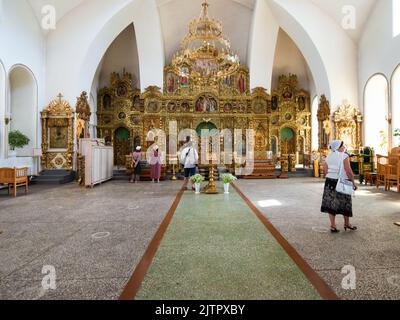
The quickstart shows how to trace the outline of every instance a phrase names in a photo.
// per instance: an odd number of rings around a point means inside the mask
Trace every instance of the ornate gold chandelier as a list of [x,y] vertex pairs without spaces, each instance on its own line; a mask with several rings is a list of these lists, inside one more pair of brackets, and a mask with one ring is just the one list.
[[180,47],[180,51],[173,57],[172,64],[178,73],[184,77],[190,74],[202,84],[208,84],[211,82],[218,82],[221,78],[225,78],[235,73],[240,66],[240,60],[238,55],[231,50],[230,41],[225,38],[222,31],[222,23],[214,19],[210,18],[208,12],[209,5],[206,0],[202,5],[202,10],[199,18],[192,21],[189,26],[189,32],[182,42]]

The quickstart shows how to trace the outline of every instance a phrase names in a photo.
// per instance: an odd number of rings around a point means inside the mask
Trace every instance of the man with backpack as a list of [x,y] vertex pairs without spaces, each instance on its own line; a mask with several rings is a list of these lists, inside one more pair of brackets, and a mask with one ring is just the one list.
[[[193,145],[193,141],[192,143],[190,136],[186,138],[186,143],[181,152],[180,159],[181,164],[184,166],[185,182],[188,182],[190,178],[196,174],[196,169],[198,162],[199,157],[197,151]],[[194,189],[194,186],[192,186],[192,189]]]

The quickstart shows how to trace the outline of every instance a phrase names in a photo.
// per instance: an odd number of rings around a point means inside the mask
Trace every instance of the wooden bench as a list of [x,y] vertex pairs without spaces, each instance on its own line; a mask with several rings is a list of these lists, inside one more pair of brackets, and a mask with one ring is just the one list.
[[0,184],[7,184],[8,186],[8,192],[10,195],[10,190],[12,186],[14,188],[13,195],[15,198],[17,195],[17,187],[21,186],[25,186],[25,193],[29,192],[28,191],[29,180],[28,177],[28,168],[0,168]]

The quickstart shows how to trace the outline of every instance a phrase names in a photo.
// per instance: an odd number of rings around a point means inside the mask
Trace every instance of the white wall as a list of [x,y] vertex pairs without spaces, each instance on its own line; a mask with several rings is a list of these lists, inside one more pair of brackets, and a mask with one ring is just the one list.
[[83,90],[90,92],[98,66],[108,48],[117,36],[130,24],[134,23],[136,33],[140,68],[140,81],[142,90],[151,85],[163,86],[164,50],[160,22],[155,0],[119,0],[107,1],[87,0],[79,7],[71,12],[60,21],[56,30],[49,34],[48,40],[47,63],[47,97],[54,97],[58,92],[63,91],[67,99],[75,101],[76,95]]
[[138,52],[136,42],[136,38],[134,28],[135,27],[131,24],[116,38],[108,49],[101,63],[100,82],[99,80],[100,87],[110,87],[110,76],[113,71],[122,74],[124,69],[128,72],[132,74],[134,83],[137,88],[140,88],[140,76]]
[[0,59],[0,159],[4,159],[5,155],[5,147],[7,142],[6,137],[5,119],[6,97],[6,74],[5,69]]
[[[392,16],[393,18],[392,4],[392,0],[378,0],[376,5],[369,18],[364,32],[359,44],[359,89],[362,93],[369,78],[378,73],[384,74],[388,80],[391,78],[393,72],[400,62],[400,35],[393,39]],[[362,94],[360,97],[360,106],[363,107],[364,103]]]
[[349,36],[331,17],[310,1],[304,0],[269,0],[269,4],[280,26],[293,40],[298,46],[310,67],[315,82],[318,95],[325,94],[330,101],[332,106],[332,113],[345,99],[354,104],[358,104],[357,51],[357,47]]
[[29,70],[22,66],[17,66],[12,69],[9,77],[10,85],[10,108],[12,119],[10,126],[12,130],[18,130],[27,136],[30,140],[29,145],[21,149],[17,149],[17,155],[27,157],[32,156],[33,152],[32,149],[37,147],[37,117],[38,113],[37,106],[37,84],[33,75]]
[[313,79],[308,77],[311,73],[304,57],[297,46],[293,41],[287,34],[287,33],[280,29],[277,42],[273,69],[272,84],[272,88],[277,88],[279,81],[279,76],[283,75],[283,74],[287,75],[290,73],[298,75],[299,84],[299,88],[304,89],[310,91],[312,88]]
[[279,30],[279,26],[270,9],[265,0],[257,0],[256,3],[253,14],[253,20],[251,28],[248,53],[248,64],[250,71],[250,84],[251,88],[260,87],[265,87],[270,93],[272,90],[272,70],[274,61],[276,44]]
[[[5,109],[7,113],[11,111],[10,75],[15,66],[23,65],[32,72],[38,84],[34,95],[36,100],[30,100],[25,103],[29,104],[30,111],[35,110],[35,114],[29,114],[30,120],[34,125],[34,131],[29,131],[33,138],[31,147],[35,146],[40,146],[41,142],[39,111],[47,102],[44,96],[45,89],[44,85],[45,79],[45,38],[37,19],[30,5],[27,0],[3,0],[3,13],[0,20],[0,37],[1,41],[0,52],[0,59],[3,63],[6,71],[6,104]],[[0,138],[2,142],[0,144],[0,157],[5,156],[8,148],[8,143],[7,139],[9,127],[5,128],[1,125],[4,120],[4,116],[0,116]],[[0,113],[5,111],[0,108]]]

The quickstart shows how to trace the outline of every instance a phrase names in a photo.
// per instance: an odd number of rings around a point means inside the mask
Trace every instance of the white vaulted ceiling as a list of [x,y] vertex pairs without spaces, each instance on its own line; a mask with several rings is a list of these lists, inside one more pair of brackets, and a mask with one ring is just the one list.
[[28,0],[30,3],[39,21],[41,21],[42,17],[42,13],[41,13],[43,6],[50,5],[54,6],[56,9],[56,13],[57,21],[61,20],[67,13],[75,8],[87,0]]
[[[210,7],[210,16],[221,21],[224,27],[224,32],[227,38],[231,40],[232,49],[238,53],[241,59],[242,63],[246,63],[248,52],[248,43],[250,37],[254,6],[257,0],[208,0]],[[158,7],[164,41],[166,64],[170,61],[173,55],[179,48],[179,44],[186,34],[188,30],[188,24],[194,18],[199,16],[202,4],[205,0],[155,0]],[[344,30],[353,40],[357,44],[362,34],[364,27],[366,21],[377,0],[300,0],[303,1],[309,1],[316,5],[327,19],[333,19],[340,27],[344,16],[343,7],[347,5],[354,6],[357,17],[357,28],[354,30]],[[60,20],[72,10],[77,9],[85,2],[94,0],[28,0],[40,22],[42,18],[41,8],[45,5],[51,5],[55,6],[57,14],[57,21]],[[264,0],[268,2],[293,1],[299,0]],[[98,1],[112,1],[110,0],[95,0]]]
[[356,29],[352,30],[345,30],[355,42],[358,43],[364,29],[365,24],[371,12],[377,1],[378,0],[310,0],[319,7],[341,26],[344,15],[343,11],[342,11],[345,6],[350,6],[354,7],[356,15]]

